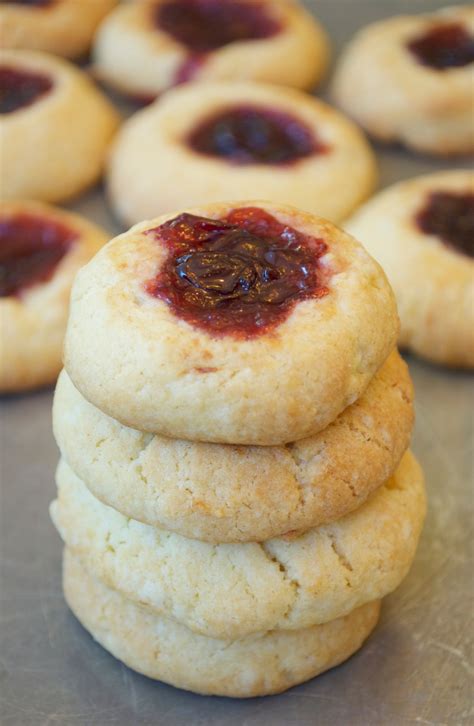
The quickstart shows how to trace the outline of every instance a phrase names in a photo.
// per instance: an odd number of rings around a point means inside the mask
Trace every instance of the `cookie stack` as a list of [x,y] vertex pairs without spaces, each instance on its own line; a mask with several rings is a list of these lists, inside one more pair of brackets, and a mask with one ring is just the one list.
[[377,623],[381,599],[401,582],[413,559],[425,511],[422,474],[408,447],[413,417],[411,381],[395,348],[398,324],[392,292],[381,270],[357,242],[329,222],[291,208],[255,202],[218,204],[141,223],[108,244],[78,275],[73,292],[65,350],[65,369],[59,378],[54,405],[54,429],[62,456],[57,472],[58,494],[51,515],[65,543],[64,584],[66,599],[77,617],[100,643],[129,666],[149,676],[200,693],[244,697],[280,692],[343,661],[358,649]]

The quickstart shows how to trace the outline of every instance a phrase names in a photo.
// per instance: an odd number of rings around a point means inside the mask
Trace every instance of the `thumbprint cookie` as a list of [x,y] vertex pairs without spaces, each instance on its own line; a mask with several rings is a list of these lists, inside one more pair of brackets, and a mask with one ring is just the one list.
[[359,649],[376,625],[380,610],[380,601],[371,602],[357,609],[345,617],[318,626],[292,631],[271,631],[233,641],[204,637],[167,618],[154,615],[128,600],[91,574],[74,554],[67,549],[64,554],[63,581],[65,598],[72,611],[83,625],[99,643],[117,658],[136,671],[179,688],[205,694],[242,698],[268,695],[278,693],[307,680],[341,663]]
[[65,346],[65,368],[81,395],[108,415],[133,428],[182,439],[237,444],[280,445],[318,433],[360,396],[394,347],[399,330],[394,295],[380,267],[355,240],[328,221],[293,208],[263,202],[219,203],[163,216],[138,225],[108,244],[76,278]]
[[471,171],[455,170],[432,174],[399,183],[380,193],[347,222],[347,229],[358,237],[368,250],[382,265],[396,293],[401,323],[401,345],[434,362],[455,367],[474,368],[474,175]]
[[61,201],[78,194],[98,180],[102,172],[108,146],[118,125],[118,115],[108,101],[95,87],[85,74],[68,62],[53,56],[33,51],[5,51],[0,56],[0,147],[2,151],[2,173],[0,181],[0,196],[5,199],[29,198],[49,202]]
[[210,83],[189,85],[172,91],[162,100],[136,114],[124,125],[111,154],[108,177],[109,196],[119,217],[129,225],[175,209],[208,203],[252,197],[295,206],[337,222],[349,214],[371,194],[376,180],[376,165],[371,149],[362,134],[352,122],[321,101],[295,90],[251,83]]
[[66,326],[71,285],[77,270],[88,261],[107,240],[107,234],[101,229],[77,215],[38,202],[22,201],[10,201],[1,204],[0,213],[0,392],[19,391],[53,383],[61,369],[62,345]]
[[314,17],[293,0],[143,0],[122,5],[110,14],[99,29],[94,50],[96,72],[101,79],[120,91],[146,101],[152,100],[172,86],[191,81],[236,80],[256,80],[309,90],[318,83],[327,67],[329,50],[326,34]]
[[440,155],[447,154],[470,153],[474,151],[473,98],[474,70],[474,5],[447,8],[427,15],[395,17],[375,23],[362,30],[352,41],[343,55],[333,83],[333,97],[342,108],[375,137],[388,142],[400,142],[419,151]]
[[395,350],[374,377],[361,397],[319,434],[285,446],[245,447],[178,440],[129,428],[103,413],[81,396],[65,372],[61,372],[56,389],[53,414],[55,436],[63,458],[97,498],[131,518],[193,538],[215,543],[263,540],[332,522],[356,509],[392,475],[409,443],[413,420],[413,391],[407,367]]
[[103,19],[117,4],[117,0],[2,0],[0,7],[0,47],[14,49],[26,49],[42,51],[69,58],[75,58],[84,54],[88,51],[97,27]]

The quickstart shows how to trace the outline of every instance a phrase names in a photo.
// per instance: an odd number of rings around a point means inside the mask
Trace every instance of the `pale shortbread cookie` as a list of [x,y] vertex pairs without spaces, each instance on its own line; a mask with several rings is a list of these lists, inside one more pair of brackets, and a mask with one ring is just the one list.
[[[346,228],[357,237],[382,265],[392,284],[397,297],[401,326],[400,344],[432,361],[450,366],[474,368],[474,262],[472,258],[474,239],[474,176],[471,171],[455,170],[419,177],[396,184],[380,193],[347,222]],[[447,218],[451,215],[450,225],[454,233],[462,238],[467,245],[465,252],[449,246],[437,235],[423,231],[416,219],[427,207],[433,195],[466,195],[471,200],[463,204],[464,212],[455,204],[451,207],[449,199],[440,199],[439,211]],[[443,220],[435,221],[435,226],[444,225]]]
[[[448,8],[430,14],[394,17],[370,25],[357,34],[342,56],[333,81],[332,94],[337,103],[372,135],[384,141],[399,141],[420,151],[436,154],[469,153],[474,150],[473,99],[474,68],[472,62],[472,47],[474,32],[474,6],[468,5]],[[466,32],[466,45],[470,44],[470,63],[444,68],[433,67],[422,62],[409,48],[407,44],[423,42],[427,33],[448,28],[447,33],[452,33],[452,27],[461,28],[461,33]],[[444,54],[452,59],[446,48]]]
[[129,517],[194,538],[214,543],[263,540],[292,531],[306,529],[336,520],[359,507],[371,493],[393,473],[409,443],[413,420],[413,390],[407,367],[397,352],[393,352],[372,380],[363,395],[323,431],[315,436],[284,447],[243,447],[176,440],[127,428],[103,413],[83,398],[64,371],[58,380],[53,411],[54,432],[61,452],[71,467],[96,497]]
[[0,47],[7,48],[38,50],[70,58],[74,58],[87,52],[91,44],[96,28],[106,14],[116,6],[118,0],[38,0],[34,3],[9,1],[0,3]]
[[425,497],[422,473],[412,454],[406,454],[394,476],[357,510],[335,523],[312,529],[300,536],[269,540],[265,542],[214,545],[189,539],[127,518],[98,501],[62,460],[57,475],[59,497],[51,506],[52,517],[66,544],[95,576],[123,595],[158,615],[167,617],[202,635],[233,640],[253,633],[276,629],[293,630],[320,624],[346,615],[359,606],[383,597],[396,588],[405,576],[413,560],[425,513]]
[[[168,250],[153,230],[177,216],[167,215],[141,224],[109,243],[76,277],[65,344],[65,368],[81,394],[107,414],[131,427],[176,438],[238,444],[280,445],[313,435],[322,430],[361,395],[393,348],[399,331],[394,296],[381,269],[356,241],[329,222],[289,207],[277,206],[262,202],[216,204],[190,211],[217,220],[243,209],[262,210],[283,226],[324,241],[328,250],[317,260],[318,274],[327,278],[326,295],[297,301],[285,320],[267,331],[250,338],[228,334],[217,335],[177,316],[168,303],[151,294],[148,287],[169,259]],[[312,246],[307,253],[317,259]]]
[[131,668],[151,678],[163,681],[180,688],[204,694],[244,698],[278,693],[307,680],[344,661],[358,649],[376,625],[380,610],[380,601],[366,604],[343,618],[302,630],[268,632],[233,641],[224,641],[199,635],[174,622],[146,612],[91,576],[67,549],[64,555],[63,581],[65,597],[71,609],[83,625],[101,645]]
[[3,51],[0,55],[0,68],[41,75],[52,83],[52,88],[29,104],[0,115],[0,144],[2,159],[2,172],[0,180],[0,196],[7,199],[30,198],[50,202],[62,201],[79,193],[95,182],[101,175],[109,143],[118,125],[118,115],[110,103],[84,73],[68,62],[48,54],[32,51]]
[[[252,0],[237,4],[244,6],[262,5],[272,24],[276,23],[281,26],[279,31],[267,37],[232,41],[218,47],[217,36],[219,32],[211,17],[205,21],[204,35],[211,36],[207,53],[205,38],[201,45],[205,52],[194,51],[158,27],[154,20],[161,6],[170,3],[165,0],[144,0],[120,6],[108,16],[97,34],[94,52],[95,71],[100,78],[121,92],[146,99],[155,97],[183,80],[208,81],[255,80],[310,90],[320,81],[328,65],[329,45],[326,34],[316,19],[293,0]],[[189,5],[210,12],[214,3],[193,1]],[[223,0],[215,0],[215,7],[222,13]],[[231,0],[229,6],[237,6],[236,0]],[[232,36],[225,30],[226,37]]]
[[[53,383],[61,369],[63,340],[67,321],[70,291],[76,272],[109,240],[106,231],[78,215],[37,202],[27,201],[2,202],[0,213],[0,237],[2,269],[0,308],[0,392],[19,391]],[[39,223],[45,224],[44,243],[45,250],[55,237],[47,227],[49,223],[58,224],[67,232],[71,242],[49,278],[27,286],[17,294],[5,294],[9,272],[15,277],[17,257],[12,256],[13,269],[5,258],[5,247],[8,242],[8,226],[16,219],[32,222],[37,218]],[[24,264],[28,265],[28,258],[24,258]]]
[[[251,83],[208,83],[196,85],[191,84],[173,91],[160,101],[134,115],[124,126],[117,138],[111,154],[108,175],[108,192],[115,211],[129,225],[173,210],[209,203],[253,197],[283,204],[289,204],[338,222],[369,197],[375,186],[377,175],[375,156],[360,130],[348,119],[320,100],[295,90]],[[203,123],[221,114],[240,107],[288,115],[304,125],[325,150],[309,154],[290,163],[279,164],[259,162],[238,164],[225,156],[217,156],[199,152],[190,146],[188,138]],[[246,128],[247,142],[260,148],[265,133],[257,123],[256,128]],[[268,133],[270,144],[275,142]]]

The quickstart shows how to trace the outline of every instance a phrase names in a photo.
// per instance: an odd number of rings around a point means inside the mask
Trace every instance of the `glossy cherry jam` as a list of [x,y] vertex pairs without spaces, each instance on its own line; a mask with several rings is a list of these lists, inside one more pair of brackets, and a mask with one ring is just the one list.
[[167,303],[175,315],[213,335],[232,335],[239,338],[255,337],[277,326],[286,319],[297,302],[305,299],[322,297],[328,293],[328,273],[322,268],[321,259],[328,247],[323,240],[308,236],[282,223],[261,209],[249,207],[232,210],[224,220],[214,220],[187,214],[183,214],[148,232],[168,248],[169,254],[156,278],[146,284],[147,292]]
[[311,129],[294,116],[267,108],[254,106],[241,106],[222,111],[201,122],[188,136],[187,143],[195,152],[216,157],[224,158],[236,164],[287,164],[317,153],[324,153],[329,149],[316,139]]
[[420,63],[437,70],[443,70],[451,68],[461,67],[474,62],[474,38],[460,23],[450,23],[435,26],[430,30],[419,37],[408,43],[408,47]]
[[32,104],[51,90],[53,86],[53,82],[48,76],[7,66],[0,66],[0,114],[6,114]]
[[0,297],[15,296],[20,294],[26,289],[36,284],[45,282],[52,277],[59,262],[71,247],[77,237],[77,233],[66,226],[50,219],[26,213],[22,213],[6,218],[0,218]]
[[448,192],[435,192],[430,195],[426,204],[416,217],[417,224],[424,233],[437,236],[447,245],[470,257],[474,257],[474,194],[459,194]]
[[243,0],[171,0],[157,5],[154,15],[156,25],[186,47],[193,53],[206,53],[236,41],[253,40],[271,37],[280,31],[280,23],[270,15],[264,3],[247,2]]

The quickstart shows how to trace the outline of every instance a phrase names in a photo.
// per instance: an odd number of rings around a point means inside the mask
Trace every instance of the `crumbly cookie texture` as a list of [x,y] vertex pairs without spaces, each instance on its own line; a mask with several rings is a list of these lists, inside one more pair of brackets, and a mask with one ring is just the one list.
[[0,179],[0,196],[4,199],[34,199],[47,202],[63,201],[78,194],[97,181],[102,172],[109,144],[119,124],[118,114],[105,96],[99,91],[86,74],[67,61],[51,55],[34,51],[11,50],[2,52],[1,59],[2,65],[21,70],[43,74],[52,80],[53,88],[39,100],[15,111],[0,115],[0,147],[2,151],[2,173]]
[[307,680],[344,661],[358,649],[376,625],[380,609],[380,601],[368,603],[342,618],[319,626],[293,631],[273,631],[233,641],[225,641],[205,637],[192,632],[182,625],[146,612],[91,576],[67,549],[64,558],[64,589],[66,600],[76,616],[93,637],[116,657],[138,672],[180,688],[204,694],[228,696],[241,698],[278,693]]
[[303,535],[270,540],[265,542],[216,545],[193,540],[131,520],[99,502],[63,461],[58,470],[59,499],[51,506],[52,517],[66,544],[95,576],[123,595],[158,615],[167,617],[202,635],[233,640],[258,632],[279,629],[289,630],[305,628],[345,616],[361,605],[383,597],[397,587],[408,571],[414,556],[425,513],[425,497],[422,473],[413,456],[407,453],[395,475],[355,512],[330,525],[312,529]]
[[[208,52],[194,68],[193,82],[208,81],[254,80],[309,90],[320,82],[327,68],[330,52],[327,35],[315,18],[296,2],[284,0],[268,0],[271,15],[281,23],[282,31],[266,38],[233,42]],[[152,22],[152,12],[163,0],[121,4],[102,24],[96,38],[94,50],[94,66],[96,74],[104,81],[123,93],[134,96],[155,97],[177,83],[181,69],[191,55],[188,49]]]
[[424,233],[416,224],[416,216],[423,209],[432,193],[443,192],[474,194],[474,173],[466,170],[453,170],[419,177],[396,184],[380,193],[345,223],[345,228],[358,238],[383,267],[395,291],[401,323],[400,344],[431,361],[445,365],[470,369],[474,368],[474,260],[466,255],[449,247],[438,237]]
[[430,30],[443,24],[458,23],[472,35],[474,34],[474,8],[470,5],[447,8],[427,15],[395,17],[369,25],[357,34],[344,52],[336,70],[332,86],[332,95],[338,105],[374,136],[388,142],[399,141],[419,151],[442,155],[470,153],[474,150],[474,126],[472,122],[472,64],[440,70],[421,64],[407,48],[407,44]]
[[325,242],[329,246],[320,264],[330,277],[326,296],[298,302],[286,320],[265,334],[250,339],[224,335],[219,338],[176,317],[166,302],[150,295],[144,285],[157,274],[167,255],[165,247],[148,231],[177,216],[172,214],[141,224],[109,243],[77,276],[71,298],[71,310],[65,344],[65,368],[79,391],[102,411],[133,428],[177,438],[235,444],[280,445],[316,434],[334,420],[346,407],[358,399],[394,347],[398,332],[398,320],[393,293],[381,269],[356,241],[329,222],[290,207],[275,206],[264,202],[221,203],[191,210],[193,214],[220,219],[236,207],[256,207],[269,213],[279,222]]
[[117,0],[62,0],[58,2],[54,1],[44,6],[31,6],[5,2],[0,5],[0,48],[38,50],[69,58],[75,58],[87,52],[91,44],[96,28],[103,19],[117,4]]
[[[157,103],[139,112],[126,122],[114,145],[110,158],[108,177],[108,192],[116,213],[129,225],[175,209],[241,198],[244,189],[246,196],[294,206],[338,222],[369,197],[375,187],[377,176],[375,157],[369,145],[356,125],[337,111],[318,99],[292,89],[260,84],[239,82],[231,84],[219,83],[188,84],[169,93]],[[279,166],[261,163],[240,166],[225,158],[207,156],[194,151],[185,140],[200,122],[224,110],[238,106],[254,105],[259,108],[290,114],[313,132],[316,139],[327,146],[327,151],[310,155],[292,164]],[[180,171],[178,184],[168,183],[179,167]],[[128,182],[132,176],[134,180],[133,186]]]
[[67,321],[70,290],[76,273],[109,239],[107,232],[79,215],[42,203],[29,201],[10,201],[2,203],[1,218],[6,219],[20,214],[28,214],[63,224],[77,234],[77,238],[57,266],[51,279],[28,288],[19,296],[0,297],[0,393],[17,392],[51,384],[55,381],[62,366],[62,350]]
[[413,420],[413,389],[406,364],[395,350],[374,377],[363,395],[323,431],[313,437],[282,447],[241,447],[176,440],[131,429],[109,417],[83,398],[64,371],[58,380],[53,410],[55,436],[63,456],[96,497],[129,517],[194,538],[214,543],[263,540],[292,531],[300,531],[338,519],[361,505],[372,492],[392,475],[409,443]]

